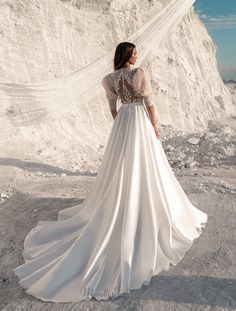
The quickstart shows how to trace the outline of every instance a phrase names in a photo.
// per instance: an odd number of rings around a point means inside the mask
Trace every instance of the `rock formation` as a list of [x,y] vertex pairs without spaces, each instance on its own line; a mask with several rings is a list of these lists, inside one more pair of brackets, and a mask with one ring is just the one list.
[[[0,33],[1,37],[0,64],[1,82],[28,83],[55,79],[75,71],[108,52],[147,21],[160,7],[164,1],[143,1],[139,0],[124,2],[116,0],[110,1],[104,1],[54,0],[50,1],[22,0],[17,1],[5,0],[0,6],[0,16],[1,20]],[[158,121],[162,131],[162,139],[181,134],[194,133],[207,129],[209,120],[227,117],[236,117],[235,104],[229,91],[221,79],[216,64],[216,47],[203,24],[192,8],[161,45],[152,50],[145,63],[151,73],[154,96],[154,100],[157,107]],[[93,103],[81,110],[74,108],[60,117],[50,116],[45,117],[42,122],[23,127],[19,126],[12,130],[5,127],[3,121],[0,127],[3,135],[11,131],[11,146],[7,145],[3,148],[6,154],[15,146],[15,154],[48,162],[56,161],[62,165],[70,163],[75,167],[96,167],[100,163],[103,151],[113,120],[110,113],[106,99],[104,99],[103,106]]]

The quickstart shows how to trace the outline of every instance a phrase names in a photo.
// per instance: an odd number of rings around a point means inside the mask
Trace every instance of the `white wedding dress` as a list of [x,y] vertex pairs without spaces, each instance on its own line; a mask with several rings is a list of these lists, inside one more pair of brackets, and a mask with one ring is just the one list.
[[127,67],[118,70],[104,77],[102,83],[105,89],[111,110],[116,108],[118,96],[122,102],[116,116],[104,151],[103,160],[100,166],[93,186],[87,198],[81,204],[59,211],[58,220],[52,221],[39,221],[38,225],[29,232],[25,239],[23,255],[25,262],[13,270],[20,280],[19,284],[26,289],[27,293],[45,301],[64,302],[74,302],[94,297],[98,300],[112,298],[149,284],[151,278],[163,270],[169,270],[170,264],[176,265],[193,244],[193,240],[199,237],[207,221],[207,214],[197,208],[190,202],[175,176],[168,162],[160,140],[156,136],[145,107],[153,105],[150,79],[146,68],[131,68]]

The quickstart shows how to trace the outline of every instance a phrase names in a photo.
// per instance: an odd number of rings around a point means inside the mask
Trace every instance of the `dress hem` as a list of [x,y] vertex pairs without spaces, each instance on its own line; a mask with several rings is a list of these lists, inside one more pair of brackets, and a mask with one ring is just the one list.
[[[101,297],[95,296],[97,295],[85,296],[84,298],[78,299],[72,300],[74,299],[68,300],[60,300],[46,299],[38,295],[31,293],[29,288],[23,287],[24,288],[26,293],[34,297],[46,302],[63,303],[68,302],[72,302],[89,301],[93,298],[98,301],[111,299],[112,300],[119,298],[122,294],[130,294],[131,292],[132,291],[137,290],[142,288],[143,286],[148,287],[151,281],[152,277],[159,275],[161,272],[165,271],[169,271],[170,267],[172,266],[176,266],[183,258],[188,250],[192,247],[194,240],[198,239],[206,225],[207,221],[207,213],[206,215],[206,220],[196,227],[198,233],[196,237],[190,242],[192,242],[189,246],[179,258],[177,261],[173,262],[174,261],[169,261],[169,263],[165,266],[161,268],[153,274],[146,280],[142,281],[142,284],[138,286],[133,288],[129,288],[128,290],[122,290],[118,293],[115,295],[110,295]],[[13,272],[17,275],[18,276],[17,272]],[[116,287],[112,289],[114,290],[118,287]]]

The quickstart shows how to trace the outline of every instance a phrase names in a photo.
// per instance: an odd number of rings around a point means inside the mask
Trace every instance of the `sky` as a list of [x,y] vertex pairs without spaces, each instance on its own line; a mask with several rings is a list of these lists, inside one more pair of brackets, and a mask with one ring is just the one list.
[[236,0],[196,0],[194,4],[195,10],[205,25],[210,36],[217,47],[216,53],[217,63],[218,69],[221,75],[221,77],[227,80],[230,79],[236,79]]

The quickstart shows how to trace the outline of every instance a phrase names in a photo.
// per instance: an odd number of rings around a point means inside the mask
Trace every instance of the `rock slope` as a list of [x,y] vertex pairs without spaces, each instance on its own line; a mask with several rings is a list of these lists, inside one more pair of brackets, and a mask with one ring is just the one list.
[[[158,1],[140,0],[126,2],[115,0],[105,1],[54,0],[50,1],[22,0],[5,0],[0,5],[0,34],[1,38],[0,61],[1,82],[35,82],[55,79],[73,72],[108,52],[147,21],[167,0]],[[162,131],[162,139],[181,134],[195,133],[207,128],[209,120],[227,117],[235,117],[235,104],[228,89],[221,80],[217,67],[215,55],[216,47],[196,13],[193,8],[160,46],[153,49],[145,62],[151,73],[154,96],[154,100],[157,107],[158,121]],[[38,159],[49,163],[56,162],[66,166],[70,164],[79,167],[97,167],[100,162],[113,120],[109,110],[107,101],[104,99],[101,106],[97,102],[91,103],[82,110],[75,107],[63,115],[57,116],[46,116],[41,122],[26,126],[18,126],[12,129],[7,127],[4,122],[4,116],[0,115],[1,123],[0,127],[3,153],[7,154],[13,151],[21,158]],[[2,139],[10,132],[10,138]]]

